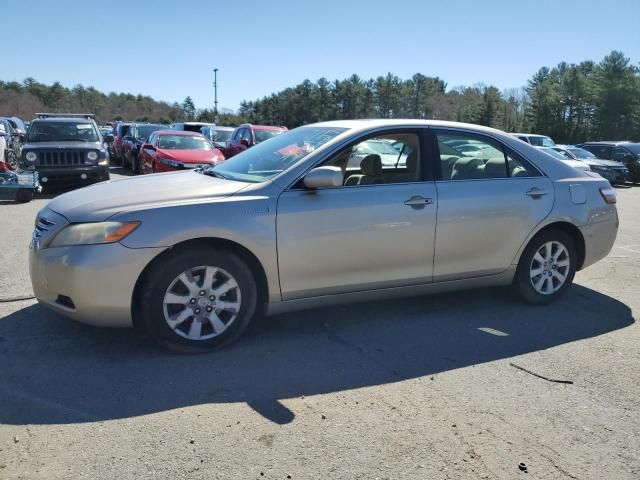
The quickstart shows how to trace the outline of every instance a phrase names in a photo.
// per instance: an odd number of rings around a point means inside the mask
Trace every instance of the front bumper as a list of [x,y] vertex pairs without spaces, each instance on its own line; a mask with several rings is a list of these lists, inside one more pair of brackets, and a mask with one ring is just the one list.
[[132,327],[132,302],[134,287],[143,270],[155,256],[162,252],[165,248],[153,248],[131,249],[118,243],[108,244],[47,248],[39,250],[31,247],[29,254],[30,273],[34,294],[40,303],[62,314],[80,322],[97,326]]
[[90,184],[110,179],[109,166],[97,165],[95,166],[90,166],[63,168],[44,168],[36,167],[42,185],[67,185]]

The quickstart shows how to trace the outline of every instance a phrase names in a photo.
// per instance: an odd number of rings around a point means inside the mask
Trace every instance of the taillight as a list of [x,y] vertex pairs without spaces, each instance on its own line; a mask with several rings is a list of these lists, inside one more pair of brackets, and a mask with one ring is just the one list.
[[599,189],[601,195],[605,202],[605,203],[610,204],[615,204],[617,200],[617,193],[615,189],[613,187],[609,186],[610,187],[603,187]]

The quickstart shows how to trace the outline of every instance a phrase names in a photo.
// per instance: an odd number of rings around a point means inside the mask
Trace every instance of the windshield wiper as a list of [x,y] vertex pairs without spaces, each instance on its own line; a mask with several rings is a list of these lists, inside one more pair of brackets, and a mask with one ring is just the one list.
[[196,170],[205,175],[211,176],[222,179],[228,180],[229,178],[221,173],[216,171],[211,167],[204,167]]

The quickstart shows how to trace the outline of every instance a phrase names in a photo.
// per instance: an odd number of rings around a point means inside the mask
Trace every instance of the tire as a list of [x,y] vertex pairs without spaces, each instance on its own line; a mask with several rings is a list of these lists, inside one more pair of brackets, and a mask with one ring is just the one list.
[[[547,230],[536,235],[529,243],[525,249],[519,261],[513,285],[517,293],[524,302],[534,305],[545,305],[553,302],[563,295],[571,285],[575,275],[577,258],[577,250],[574,241],[571,236],[560,230]],[[551,245],[551,255],[545,248]],[[546,264],[542,261],[551,258],[550,262]]]
[[[253,273],[244,261],[234,253],[206,246],[176,250],[168,257],[154,264],[146,274],[140,289],[139,318],[141,326],[163,347],[182,353],[199,353],[218,349],[230,344],[242,334],[256,314],[258,292]],[[210,289],[205,284],[207,276],[212,280]]]
[[20,189],[16,191],[16,196],[15,198],[17,203],[28,203],[32,201],[34,197],[34,193],[33,190],[24,189]]
[[134,175],[137,175],[141,173],[138,161],[136,157],[135,156],[131,156],[131,169]]
[[9,169],[14,171],[17,170],[18,166],[18,157],[15,151],[7,149],[5,152],[5,161],[9,168]]

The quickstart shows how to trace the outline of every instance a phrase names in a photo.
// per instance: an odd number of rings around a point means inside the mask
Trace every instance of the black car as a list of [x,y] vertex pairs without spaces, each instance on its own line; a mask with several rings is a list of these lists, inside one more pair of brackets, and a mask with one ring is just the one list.
[[629,171],[629,180],[634,183],[640,183],[640,143],[612,141],[601,141],[597,142],[587,142],[577,145],[579,147],[589,151],[597,157],[601,159],[611,160],[621,162],[625,164]]
[[122,162],[123,166],[128,166],[134,174],[140,173],[140,166],[138,162],[138,156],[141,147],[152,133],[158,130],[168,129],[168,126],[159,124],[139,123],[132,123],[129,127],[125,135],[122,139],[121,152]]
[[39,117],[31,122],[25,143],[22,148],[21,161],[24,166],[33,166],[38,171],[41,184],[70,186],[85,185],[109,179],[109,157],[104,142],[113,139],[102,137],[91,115],[55,114],[35,114]]

